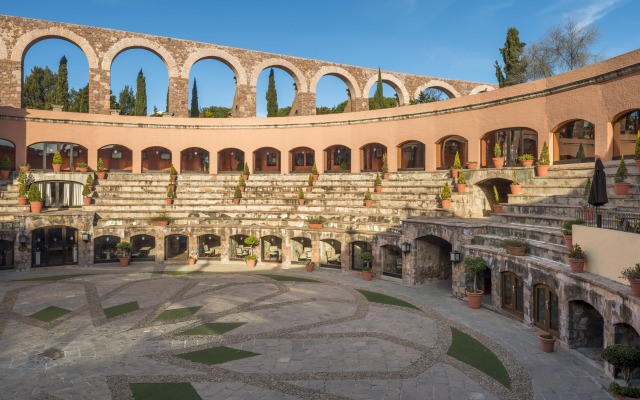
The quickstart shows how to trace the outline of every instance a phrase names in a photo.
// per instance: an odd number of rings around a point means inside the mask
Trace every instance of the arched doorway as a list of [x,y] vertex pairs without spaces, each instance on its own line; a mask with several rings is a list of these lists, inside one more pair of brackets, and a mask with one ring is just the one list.
[[268,147],[257,149],[253,154],[254,156],[254,173],[280,173],[281,165],[281,156],[280,151],[274,148]]
[[387,152],[387,147],[379,143],[370,143],[360,148],[361,171],[378,171],[382,169],[383,163],[383,157]]
[[[639,348],[640,348],[640,337],[638,333],[633,326],[625,323],[619,323],[614,325],[614,344],[625,344]],[[633,372],[633,378],[636,379],[640,377],[640,368],[636,368]]]
[[225,173],[225,172],[234,173],[243,171],[244,166],[245,162],[245,155],[243,151],[236,148],[228,148],[222,150],[218,152],[218,172]]
[[282,239],[279,237],[271,235],[261,237],[261,250],[262,248],[261,260],[264,262],[269,262],[282,263]]
[[512,182],[511,180],[500,178],[493,178],[491,179],[487,179],[476,183],[476,186],[481,189],[484,195],[483,214],[485,216],[489,216],[493,211],[492,206],[496,204],[494,186],[499,198],[499,203],[507,203],[511,192],[510,186]]
[[14,264],[14,241],[4,240],[0,240],[0,270],[7,269],[12,269]]
[[222,247],[221,246],[221,240],[220,236],[210,234],[208,235],[203,235],[199,236],[199,253],[199,258],[205,258],[220,259]]
[[11,165],[11,170],[15,170],[15,146],[13,142],[4,139],[0,139],[0,161],[5,155],[9,158]]
[[155,248],[155,237],[150,235],[140,234],[131,237],[132,250],[131,253],[131,261],[155,261],[155,257],[156,253]]
[[171,151],[163,147],[156,146],[154,147],[150,147],[142,151],[141,155],[142,161],[142,172],[160,172],[169,171],[172,164],[172,155]]
[[485,134],[481,140],[481,166],[486,167],[492,167],[493,163],[492,158],[495,158],[494,148],[497,143],[500,147],[505,166],[513,166],[518,164],[520,155],[530,154],[537,158],[537,139],[538,135],[537,132],[527,128],[519,127],[521,128],[509,128],[496,130]]
[[366,252],[372,252],[371,244],[363,241],[355,241],[350,243],[351,257],[351,270],[362,271],[365,262],[361,259],[361,255]]
[[119,145],[108,145],[98,149],[98,158],[103,160],[105,170],[109,171],[130,172],[132,171],[132,159],[133,155],[131,149],[125,146]]
[[430,279],[450,279],[452,274],[452,270],[450,258],[450,253],[452,250],[452,246],[450,242],[437,236],[427,235],[415,239],[416,249],[414,266],[416,283],[423,283]]
[[402,272],[403,262],[401,250],[398,246],[390,245],[385,245],[381,247],[381,256],[382,272],[383,276],[387,276],[397,278],[402,278]]
[[578,348],[597,349],[598,351],[602,350],[604,341],[604,320],[600,313],[589,303],[579,300],[569,301],[569,345],[573,348]]
[[251,254],[250,246],[245,245],[244,241],[248,235],[238,234],[230,237],[230,254],[229,258],[233,260],[244,260],[244,257]]
[[623,155],[629,159],[635,155],[635,145],[640,129],[640,110],[636,109],[625,113],[613,122],[613,158],[618,159]]
[[60,153],[63,162],[61,170],[68,171],[74,170],[78,163],[87,163],[88,158],[87,149],[83,146],[71,143],[58,143],[43,142],[33,144],[27,147],[27,161],[35,171],[44,169],[51,170],[53,169],[52,165],[53,157],[57,151]]
[[290,161],[289,170],[292,172],[304,172],[308,173],[312,171],[312,168],[315,161],[315,153],[313,149],[306,147],[299,147],[292,149],[289,153],[290,157]]
[[181,151],[181,172],[209,173],[209,152],[202,148],[196,147],[192,147]]
[[401,171],[424,171],[425,167],[425,147],[424,143],[417,141],[408,141],[398,145],[398,169]]
[[189,256],[189,241],[187,235],[176,234],[174,235],[170,235],[165,237],[165,260],[187,260]]
[[320,253],[321,265],[323,267],[341,269],[341,242],[337,240],[333,239],[322,239],[320,243],[320,247],[321,255]]
[[45,267],[50,266],[73,265],[78,264],[77,241],[77,229],[65,226],[49,226],[47,227],[39,228],[32,231],[32,267]]
[[94,239],[94,263],[99,263],[118,262],[119,258],[118,253],[116,249],[116,245],[120,242],[120,238],[118,236],[110,235],[104,235]]
[[306,263],[307,261],[311,261],[312,255],[312,246],[310,238],[300,237],[293,237],[291,243],[291,259],[292,263]]
[[336,172],[347,172],[347,173],[351,171],[351,151],[348,147],[340,145],[333,145],[324,150],[326,160],[325,167],[325,173]]
[[446,137],[437,142],[436,147],[436,158],[437,156],[436,164],[438,169],[449,169],[454,165],[456,153],[458,154],[462,166],[464,167],[468,160],[468,142],[465,138],[455,135]]
[[554,161],[559,164],[577,162],[587,162],[594,161],[595,149],[595,125],[589,121],[583,120],[575,120],[562,125],[554,134]]
[[559,336],[559,307],[558,298],[555,292],[549,286],[543,285],[536,285],[534,289],[534,322],[539,328],[556,336]]

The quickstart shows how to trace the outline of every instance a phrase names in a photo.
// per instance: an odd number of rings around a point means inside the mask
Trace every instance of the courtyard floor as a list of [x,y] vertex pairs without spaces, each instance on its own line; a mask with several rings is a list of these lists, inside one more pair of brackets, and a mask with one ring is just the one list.
[[[178,274],[189,267],[181,265],[134,264],[129,267],[103,266],[0,272],[0,399],[141,399],[145,398],[217,399],[612,399],[603,387],[610,384],[602,369],[577,351],[557,347],[554,353],[542,353],[535,330],[487,309],[470,310],[465,302],[452,297],[448,282],[435,282],[418,287],[404,287],[398,282],[383,280],[368,282],[340,271],[323,269],[309,273],[302,268],[274,269],[265,267],[248,270],[243,263],[226,264],[199,262],[193,269],[206,273]],[[77,275],[66,280],[29,280],[25,279]],[[509,376],[500,376],[502,365]]]

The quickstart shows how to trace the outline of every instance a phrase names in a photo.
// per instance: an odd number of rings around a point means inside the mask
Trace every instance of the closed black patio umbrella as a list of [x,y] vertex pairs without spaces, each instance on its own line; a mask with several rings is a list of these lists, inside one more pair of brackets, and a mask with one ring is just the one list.
[[601,217],[598,213],[598,207],[608,203],[607,188],[606,175],[604,170],[604,166],[600,158],[597,158],[595,164],[594,173],[592,179],[592,184],[588,199],[588,203],[596,207],[596,222],[598,227],[601,227]]

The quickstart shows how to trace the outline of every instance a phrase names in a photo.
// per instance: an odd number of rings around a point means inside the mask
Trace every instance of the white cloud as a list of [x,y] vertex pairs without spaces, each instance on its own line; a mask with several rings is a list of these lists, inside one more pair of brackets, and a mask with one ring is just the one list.
[[616,8],[627,2],[629,0],[592,0],[591,3],[582,8],[573,10],[569,12],[564,12],[563,17],[570,17],[576,21],[578,27],[588,26],[599,19],[602,18],[611,11]]

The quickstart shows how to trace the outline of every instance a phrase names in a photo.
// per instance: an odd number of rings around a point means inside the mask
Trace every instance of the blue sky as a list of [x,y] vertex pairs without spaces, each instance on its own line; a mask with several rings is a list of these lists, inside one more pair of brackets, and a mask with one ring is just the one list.
[[[606,59],[636,49],[640,43],[640,0],[540,0],[535,2],[511,0],[502,1],[468,0],[366,0],[307,2],[295,1],[191,2],[123,0],[61,0],[57,2],[34,0],[3,4],[0,13],[10,15],[109,28],[211,43],[228,46],[401,72],[446,78],[495,83],[494,61],[499,59],[499,48],[503,46],[508,28],[514,26],[519,30],[521,40],[529,44],[543,35],[546,28],[559,24],[568,16],[583,24],[595,23],[601,28],[602,38],[596,49]],[[150,114],[155,104],[161,112],[165,107],[168,76],[162,61],[151,53],[141,50],[131,50],[118,55],[112,67],[112,90],[116,95],[127,84],[135,88],[137,72],[142,68],[147,80],[148,110]],[[88,64],[82,52],[71,44],[58,40],[46,40],[35,45],[25,57],[25,70],[29,71],[33,65],[46,65],[55,70],[63,53],[69,60],[70,87],[80,88],[88,83]],[[197,63],[191,71],[190,84],[197,78],[200,106],[231,106],[234,93],[233,73],[221,63],[209,60]],[[346,86],[339,79],[327,76],[321,79],[317,91],[317,106],[333,106],[346,99]],[[279,107],[290,106],[293,99],[293,80],[284,71],[276,70]],[[257,116],[266,115],[265,95],[268,75],[268,69],[260,75],[257,91]],[[385,86],[385,96],[393,96],[393,89]]]

